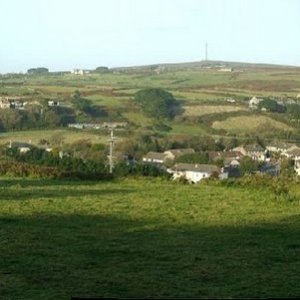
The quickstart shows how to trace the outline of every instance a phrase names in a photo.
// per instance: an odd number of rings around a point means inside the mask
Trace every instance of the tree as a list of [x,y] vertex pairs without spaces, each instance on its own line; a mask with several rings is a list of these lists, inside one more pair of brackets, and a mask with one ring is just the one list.
[[251,159],[250,157],[246,156],[240,160],[240,169],[243,174],[252,173],[258,170],[259,168],[259,164],[258,162]]
[[259,101],[258,108],[261,109],[266,109],[267,111],[274,112],[283,112],[285,111],[285,107],[282,105],[278,104],[276,100],[271,99],[267,98],[268,99],[265,99],[260,102]]
[[287,112],[293,119],[298,120],[300,119],[300,105],[295,103],[296,104],[291,104],[287,105]]
[[13,109],[8,109],[10,110],[0,110],[0,116],[1,126],[3,130],[12,130],[21,129],[25,119],[25,113],[21,111]]
[[101,67],[97,67],[94,72],[97,73],[104,74],[109,72],[109,68],[104,66],[99,66]]
[[144,89],[137,92],[134,97],[134,101],[139,105],[146,114],[152,117],[159,119],[170,119],[174,117],[178,113],[179,109],[179,105],[178,101],[174,98],[172,94],[160,88],[151,88],[147,89]]
[[176,162],[179,163],[184,163],[201,164],[205,164],[209,163],[209,157],[207,152],[197,152],[199,153],[195,153],[187,154],[183,155],[176,159]]
[[32,68],[27,70],[27,73],[30,74],[45,74],[49,73],[49,70],[47,68],[41,67],[39,68]]

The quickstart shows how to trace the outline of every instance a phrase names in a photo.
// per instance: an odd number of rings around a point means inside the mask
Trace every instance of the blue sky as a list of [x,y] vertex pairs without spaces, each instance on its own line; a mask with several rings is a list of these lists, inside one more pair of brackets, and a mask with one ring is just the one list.
[[24,71],[32,67],[46,66],[51,70],[69,70],[75,68],[93,68],[104,65],[110,67],[175,62],[197,61],[205,58],[205,43],[208,43],[209,59],[221,60],[286,64],[300,66],[300,1],[296,0],[25,0],[0,0],[0,32],[1,36],[0,49],[0,73]]

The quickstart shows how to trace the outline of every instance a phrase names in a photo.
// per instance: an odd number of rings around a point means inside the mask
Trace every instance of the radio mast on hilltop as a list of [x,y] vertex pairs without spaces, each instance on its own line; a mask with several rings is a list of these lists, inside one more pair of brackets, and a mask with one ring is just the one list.
[[208,44],[206,41],[205,48],[205,61],[208,61]]

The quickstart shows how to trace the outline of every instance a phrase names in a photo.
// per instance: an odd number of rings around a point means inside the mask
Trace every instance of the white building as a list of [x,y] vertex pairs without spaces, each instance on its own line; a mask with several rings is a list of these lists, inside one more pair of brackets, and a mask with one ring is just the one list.
[[160,164],[164,164],[164,163],[166,159],[166,154],[158,152],[148,152],[147,155],[142,158],[142,161],[146,163]]
[[172,176],[174,180],[178,179],[183,178],[187,180],[192,183],[196,183],[202,180],[203,179],[210,177],[213,175],[223,179],[228,177],[228,173],[222,173],[220,169],[216,166],[215,165],[201,164],[194,164],[180,163],[178,164],[177,164],[173,167],[167,170],[167,171],[174,176]]
[[83,75],[91,73],[89,72],[91,71],[80,69],[73,69],[71,72],[72,74],[77,75]]
[[264,100],[262,98],[258,98],[254,96],[254,97],[251,98],[249,102],[249,108],[252,109],[256,109],[258,108],[258,104],[262,101]]

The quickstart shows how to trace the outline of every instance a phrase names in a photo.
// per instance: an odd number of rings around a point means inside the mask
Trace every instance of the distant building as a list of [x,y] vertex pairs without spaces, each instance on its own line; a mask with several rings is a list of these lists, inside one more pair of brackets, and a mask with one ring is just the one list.
[[233,70],[233,68],[222,68],[217,71],[221,72],[232,72]]
[[266,148],[269,152],[285,154],[286,153],[288,149],[290,149],[295,146],[294,144],[282,142],[276,141],[274,141],[270,143],[266,146]]
[[20,153],[23,154],[29,152],[33,146],[31,143],[19,142],[14,142],[10,141],[8,148],[17,148]]
[[243,146],[240,146],[233,149],[231,150],[236,151],[237,151],[243,154],[243,155],[251,157],[251,159],[258,161],[265,161],[266,157],[266,152],[264,148],[259,145],[247,145]]
[[258,108],[258,104],[262,101],[264,100],[262,98],[258,98],[254,96],[254,97],[251,98],[249,102],[249,108],[252,109],[256,109]]
[[300,159],[300,148],[298,146],[294,146],[290,148],[283,154],[287,157],[295,161],[299,161]]
[[146,163],[159,164],[161,165],[164,164],[167,157],[166,154],[158,152],[148,152],[142,159],[142,161]]
[[72,123],[68,124],[69,129],[70,128],[81,129],[96,129],[94,130],[113,128],[123,128],[127,126],[127,122],[105,122],[101,123]]
[[126,122],[105,122],[102,124],[103,128],[122,128],[126,127],[128,123]]
[[60,105],[59,101],[49,100],[48,103],[49,108],[50,107],[59,106]]
[[177,164],[173,167],[167,170],[172,176],[174,180],[178,179],[183,178],[187,180],[192,183],[196,183],[202,180],[203,179],[208,178],[212,176],[215,176],[220,178],[224,178],[224,179],[228,177],[228,173],[227,175],[221,171],[221,169],[214,165],[204,164],[192,164],[180,163],[178,164]]
[[11,102],[6,98],[8,97],[1,97],[0,100],[0,108],[3,109],[7,109],[11,108]]
[[232,98],[229,98],[225,100],[228,102],[231,103],[236,103],[236,100]]
[[0,97],[0,108],[3,109],[8,109],[6,108],[15,109],[24,109],[24,105],[27,104],[24,102],[22,97],[14,96],[12,97]]
[[73,69],[71,72],[72,74],[77,75],[83,75],[88,74],[91,72],[89,70],[77,69]]

